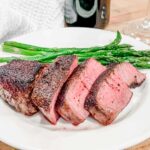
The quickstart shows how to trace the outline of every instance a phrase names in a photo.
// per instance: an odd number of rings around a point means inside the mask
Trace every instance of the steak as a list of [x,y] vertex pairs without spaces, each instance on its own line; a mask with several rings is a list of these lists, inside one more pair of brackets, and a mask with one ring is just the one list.
[[134,66],[127,62],[122,63],[114,64],[113,64],[108,67],[111,68],[113,70],[114,70],[115,73],[118,74],[121,79],[130,87],[134,87],[138,86],[142,84],[146,77],[146,75],[138,71]]
[[32,95],[31,97],[33,102],[40,110],[43,114],[52,124],[56,124],[57,120],[58,120],[59,116],[55,110],[55,104],[59,93],[63,85],[71,74],[72,74],[73,71],[77,66],[78,61],[76,56],[72,55],[73,56],[64,56],[57,58],[55,62],[52,64],[45,66],[43,70],[37,75],[35,83],[35,86],[33,90]]
[[113,121],[118,115],[127,105],[129,103],[132,96],[132,93],[126,83],[120,79],[120,77],[116,74],[114,69],[108,68],[110,69],[108,69],[100,75],[93,85],[86,99],[85,104],[85,109],[89,111],[93,117],[94,118],[100,123],[104,125],[107,125],[113,122]]
[[34,61],[31,61],[15,60],[7,64],[0,67],[0,94],[1,98],[5,100],[7,102],[19,112],[20,112],[26,115],[32,115],[37,112],[37,108],[32,102],[30,98],[30,95],[32,91],[34,83],[35,75],[38,73],[39,69],[43,66],[39,63]]
[[75,125],[77,125],[84,121],[87,117],[89,114],[89,112],[84,109],[84,105],[85,99],[89,92],[94,82],[98,77],[106,68],[107,67],[102,66],[100,63],[95,60],[91,58],[87,60],[78,66],[73,73],[69,78],[63,87],[59,96],[59,98],[57,102],[57,108],[56,108],[59,114],[66,120],[70,122]]

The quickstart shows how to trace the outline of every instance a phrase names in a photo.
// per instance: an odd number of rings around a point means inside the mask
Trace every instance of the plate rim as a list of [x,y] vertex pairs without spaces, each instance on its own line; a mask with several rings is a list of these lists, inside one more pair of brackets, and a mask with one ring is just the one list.
[[[130,146],[132,146],[140,142],[140,141],[144,141],[146,138],[150,137],[150,131],[145,134],[146,135],[141,136],[141,140],[140,138],[138,138],[130,142],[132,143],[128,144],[128,145],[129,146],[125,147],[125,145],[122,147],[121,146],[120,144],[120,146],[121,148],[127,148]],[[13,146],[17,148],[26,149],[28,148],[23,146],[20,146],[19,147],[15,144],[10,142],[7,141],[9,140],[5,140],[1,138],[1,135],[0,137],[0,141],[4,142]],[[88,29],[93,30],[98,30],[104,32],[109,32],[114,34],[114,32],[103,30],[98,29],[84,28],[71,28],[73,27],[69,28],[69,30],[75,30],[73,29],[80,30],[84,30],[82,29],[86,30],[90,30]],[[39,32],[44,32],[42,31],[50,32],[48,31],[53,32],[55,30],[68,30],[68,28],[60,28],[62,29],[57,29],[47,30],[37,31]],[[30,35],[31,33],[31,35],[38,32],[36,31],[34,32],[23,35],[24,36]],[[17,38],[21,38],[23,36],[18,36]],[[12,38],[15,39],[16,39],[16,38]],[[128,37],[127,35],[126,37]],[[12,40],[11,38],[10,40]],[[141,43],[143,43],[142,41]]]

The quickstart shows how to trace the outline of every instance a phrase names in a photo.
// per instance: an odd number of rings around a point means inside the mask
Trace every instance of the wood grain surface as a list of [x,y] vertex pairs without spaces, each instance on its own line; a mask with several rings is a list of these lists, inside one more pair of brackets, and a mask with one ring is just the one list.
[[[111,17],[109,25],[105,28],[108,30],[110,30],[114,31],[121,30],[127,23],[128,22],[133,22],[138,19],[145,17],[146,13],[146,9],[148,2],[148,0],[111,0]],[[146,140],[141,143],[128,149],[129,150],[150,150],[150,139]],[[16,149],[1,142],[0,143],[0,150],[16,150]]]

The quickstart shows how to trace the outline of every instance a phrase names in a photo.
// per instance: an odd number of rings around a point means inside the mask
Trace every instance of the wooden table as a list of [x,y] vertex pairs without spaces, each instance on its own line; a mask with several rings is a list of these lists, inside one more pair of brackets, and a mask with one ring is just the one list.
[[[111,17],[110,22],[106,29],[109,30],[115,31],[120,30],[125,26],[127,22],[134,22],[135,20],[143,18],[146,14],[146,7],[148,3],[148,0],[112,0],[111,3]],[[150,150],[150,139],[149,139],[139,144],[128,149],[129,150]],[[0,143],[0,150],[15,150],[15,148],[13,148],[1,142]]]

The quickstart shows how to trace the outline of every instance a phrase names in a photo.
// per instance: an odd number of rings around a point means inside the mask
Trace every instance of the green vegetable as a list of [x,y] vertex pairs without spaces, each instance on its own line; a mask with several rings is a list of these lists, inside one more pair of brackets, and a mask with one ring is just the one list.
[[117,34],[115,40],[114,38],[114,42],[113,40],[110,44],[106,45],[106,47],[110,47],[116,45],[118,45],[121,41],[122,37],[119,31],[117,31]]
[[[13,41],[7,41],[3,43],[3,47],[7,45],[8,46],[15,47],[21,49],[25,49],[33,51],[51,52],[69,51],[70,52],[86,51],[97,51],[103,49],[101,50],[107,49],[111,49],[116,48],[116,46],[120,43],[121,39],[121,35],[118,31],[116,37],[114,40],[114,41],[107,45],[99,47],[100,46],[95,47],[85,48],[48,48],[35,46],[27,44],[25,44]],[[131,45],[127,44],[123,45],[123,46],[127,47],[131,47]]]
[[18,54],[22,55],[31,56],[38,55],[47,54],[45,52],[39,51],[32,51],[20,48],[14,47],[7,45],[2,45],[3,52],[4,51],[10,53]]
[[12,57],[0,58],[0,62],[9,62],[15,59],[30,60],[34,60],[38,61],[42,63],[50,63],[54,61],[57,57],[64,55],[73,55],[73,54],[78,56],[79,62],[83,62],[85,60],[89,58],[94,58],[101,63],[105,65],[109,65],[110,63],[121,62],[129,62],[133,64],[136,67],[145,69],[145,68],[149,69],[150,67],[150,63],[149,65],[150,59],[150,51],[145,51],[147,50],[142,51],[138,51],[134,49],[132,45],[128,44],[120,44],[122,38],[120,32],[117,32],[116,38],[110,43],[106,45],[102,46],[98,46],[86,48],[46,48],[22,43],[11,41],[4,42],[2,46],[3,50],[3,51],[22,55],[21,57]]
[[13,60],[18,59],[20,58],[14,57],[0,57],[0,63],[8,63],[12,61]]

